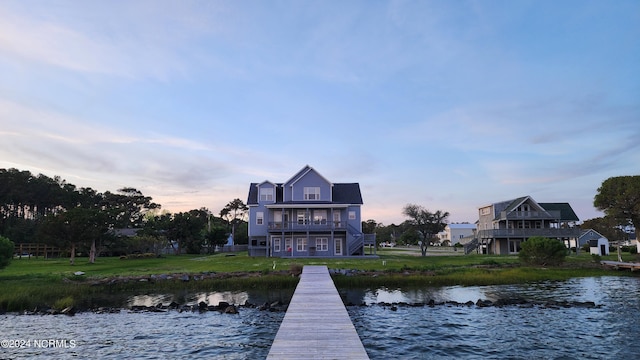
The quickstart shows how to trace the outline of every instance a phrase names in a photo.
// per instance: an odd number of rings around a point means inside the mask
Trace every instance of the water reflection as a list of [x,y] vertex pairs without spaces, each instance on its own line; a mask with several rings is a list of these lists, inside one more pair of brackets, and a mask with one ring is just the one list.
[[[634,359],[640,352],[640,327],[637,320],[640,309],[640,278],[602,277],[576,279],[568,281],[504,286],[395,289],[338,289],[345,301],[354,303],[405,302],[450,301],[463,302],[517,296],[528,300],[591,301],[603,306],[595,308],[522,308],[515,306],[480,308],[475,306],[399,307],[394,312],[385,306],[349,306],[348,311],[371,359]],[[103,359],[142,358],[201,358],[256,359],[265,358],[285,312],[260,311],[256,308],[244,308],[236,316],[214,312],[121,312],[114,314],[81,313],[75,316],[32,316],[0,315],[0,328],[5,339],[45,339],[76,340],[77,346],[72,349],[5,348],[0,354],[1,358],[17,358],[74,359],[91,357]],[[246,301],[256,304],[274,301],[289,303],[293,290],[261,290],[139,295],[130,297],[128,304],[148,306],[166,305],[173,301],[184,304],[202,301],[215,306],[221,300],[239,305]]]
[[167,306],[172,303],[183,305],[196,305],[203,301],[205,304],[217,306],[220,302],[226,302],[234,305],[257,304],[257,305],[269,302],[279,301],[283,303],[288,303],[292,296],[294,289],[282,289],[284,290],[244,291],[222,291],[200,292],[194,293],[180,292],[168,294],[155,294],[135,295],[128,298],[125,306],[129,308],[135,306],[139,306],[154,307],[160,305]]
[[576,278],[569,281],[504,286],[427,288],[401,291],[394,289],[360,290],[355,294],[346,291],[342,294],[355,303],[403,302],[412,303],[425,302],[431,299],[441,302],[451,301],[462,302],[484,299],[492,300],[516,297],[532,301],[591,301],[602,306],[593,308],[576,307],[558,308],[506,306],[489,308],[448,306],[428,307],[398,307],[394,312],[385,306],[348,307],[349,313],[371,359],[455,359],[613,359],[636,358],[640,351],[640,329],[637,318],[640,307],[640,279],[620,277]]
[[145,306],[150,307],[160,305],[168,306],[172,302],[183,305],[195,305],[201,302],[211,305],[217,305],[221,302],[225,302],[236,305],[243,305],[249,302],[249,294],[246,292],[238,291],[234,292],[230,291],[223,291],[221,292],[204,292],[187,295],[165,294],[137,295],[130,297],[127,302],[127,307],[138,306]]
[[350,304],[407,303],[425,303],[430,301],[441,302],[453,301],[458,303],[475,302],[480,299],[494,301],[501,299],[521,298],[532,302],[541,301],[570,301],[581,302],[592,301],[597,304],[605,302],[614,294],[626,288],[625,281],[637,282],[639,279],[628,279],[624,278],[622,283],[619,277],[593,277],[589,278],[578,278],[565,281],[553,281],[529,284],[490,286],[456,286],[435,288],[429,287],[393,289],[388,288],[370,289],[338,289],[345,303]]

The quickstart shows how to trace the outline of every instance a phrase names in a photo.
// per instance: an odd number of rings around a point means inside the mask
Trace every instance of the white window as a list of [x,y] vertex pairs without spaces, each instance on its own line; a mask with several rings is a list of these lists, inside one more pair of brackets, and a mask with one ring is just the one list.
[[320,198],[320,187],[304,187],[304,200],[319,200]]
[[314,210],[314,223],[317,224],[326,224],[327,216],[327,210]]
[[280,252],[281,250],[281,238],[274,238],[272,239],[273,243],[273,251],[276,252]]
[[297,213],[297,218],[298,224],[305,224],[308,222],[307,219],[307,212],[304,210],[298,210]]
[[334,239],[335,243],[335,254],[338,255],[342,255],[342,239],[340,238],[336,238]]
[[270,226],[276,229],[279,229],[283,227],[282,224],[282,211],[276,210],[274,211],[273,212],[273,224],[271,225]]
[[260,201],[273,201],[273,188],[269,187],[270,188],[260,188]]
[[302,252],[307,251],[307,238],[298,238],[297,241],[297,250],[298,252]]
[[530,210],[529,204],[523,204],[518,207],[517,207],[516,211],[523,212],[529,212]]
[[316,250],[319,251],[328,251],[328,239],[326,238],[317,238],[316,241]]
[[356,220],[356,212],[354,211],[349,211],[348,216],[349,216],[349,220]]
[[292,248],[291,246],[292,246],[291,238],[285,238],[285,250],[288,252],[290,252]]
[[264,212],[256,212],[256,224],[259,225],[263,225],[264,221]]

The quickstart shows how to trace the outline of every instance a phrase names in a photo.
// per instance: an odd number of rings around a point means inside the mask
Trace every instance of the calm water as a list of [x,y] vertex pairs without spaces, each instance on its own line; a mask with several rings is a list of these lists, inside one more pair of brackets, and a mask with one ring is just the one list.
[[400,301],[415,302],[431,298],[437,301],[455,300],[460,302],[475,301],[479,298],[490,299],[520,297],[533,301],[563,300],[570,301],[592,301],[603,306],[599,308],[545,308],[495,307],[487,308],[444,306],[414,308],[400,306],[396,312],[385,306],[349,307],[349,313],[368,353],[372,359],[599,359],[636,359],[640,357],[640,278],[603,277],[578,279],[569,281],[519,286],[462,287],[443,288],[438,290],[388,291],[366,292],[363,300],[369,303]]
[[[640,353],[640,278],[602,277],[532,285],[473,287],[450,287],[434,289],[391,290],[385,289],[340,291],[347,302],[371,304],[367,307],[349,306],[348,310],[371,359],[635,359]],[[284,314],[241,308],[239,315],[227,315],[214,312],[196,313],[171,311],[164,313],[130,313],[124,310],[117,314],[82,313],[75,316],[32,316],[0,315],[0,340],[23,340],[23,348],[8,347],[5,341],[0,351],[0,359],[43,358],[57,359],[64,358],[125,358],[148,359],[178,358],[265,359]],[[443,301],[452,300],[460,302],[517,297],[532,300],[592,301],[603,306],[596,308],[563,308],[559,309],[506,307],[481,308],[461,306],[409,307],[400,305],[396,311],[376,303]],[[246,301],[258,304],[284,295],[235,293],[205,293],[186,296],[183,300],[194,303],[203,300],[215,305],[220,301],[242,304]],[[168,295],[131,297],[129,304],[144,305],[166,304],[175,299]]]

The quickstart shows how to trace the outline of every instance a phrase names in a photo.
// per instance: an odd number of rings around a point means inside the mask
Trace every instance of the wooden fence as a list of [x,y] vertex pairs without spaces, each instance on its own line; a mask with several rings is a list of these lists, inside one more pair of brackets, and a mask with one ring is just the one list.
[[15,245],[15,257],[18,259],[35,257],[36,258],[40,257],[49,258],[56,258],[61,256],[64,251],[59,248],[51,246],[46,244],[30,243],[20,243]]

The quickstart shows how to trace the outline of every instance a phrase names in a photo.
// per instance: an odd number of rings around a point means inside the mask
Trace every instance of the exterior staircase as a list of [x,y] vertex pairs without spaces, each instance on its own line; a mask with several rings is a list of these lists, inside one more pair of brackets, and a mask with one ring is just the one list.
[[347,243],[347,251],[348,255],[353,255],[361,253],[362,255],[364,252],[364,234],[360,231],[351,225],[347,223],[347,230],[350,236]]
[[464,254],[466,255],[477,249],[479,245],[479,242],[477,238],[473,238],[473,239],[463,244]]
[[364,255],[365,253],[364,246],[367,245],[376,246],[375,234],[365,234],[348,223],[347,230],[350,236],[347,242],[347,251],[348,255]]

